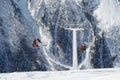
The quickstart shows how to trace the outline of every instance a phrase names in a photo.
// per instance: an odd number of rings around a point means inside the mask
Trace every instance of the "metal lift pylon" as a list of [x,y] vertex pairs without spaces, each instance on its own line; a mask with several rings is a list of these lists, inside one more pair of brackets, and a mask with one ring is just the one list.
[[73,60],[72,63],[73,61],[72,69],[78,69],[78,65],[77,52],[77,31],[82,30],[84,30],[84,28],[77,28],[73,27],[75,28],[71,27],[73,28],[63,28],[67,30],[72,30],[73,34],[73,40],[72,45],[73,43],[72,47],[73,45],[72,49],[73,47]]

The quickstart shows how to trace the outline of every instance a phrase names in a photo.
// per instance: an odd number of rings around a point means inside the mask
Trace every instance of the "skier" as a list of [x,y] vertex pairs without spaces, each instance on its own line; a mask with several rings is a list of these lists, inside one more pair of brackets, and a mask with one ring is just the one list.
[[35,38],[33,41],[33,47],[38,48],[40,46],[41,40],[39,38]]
[[80,51],[83,52],[86,50],[86,46],[85,45],[81,45],[80,47]]

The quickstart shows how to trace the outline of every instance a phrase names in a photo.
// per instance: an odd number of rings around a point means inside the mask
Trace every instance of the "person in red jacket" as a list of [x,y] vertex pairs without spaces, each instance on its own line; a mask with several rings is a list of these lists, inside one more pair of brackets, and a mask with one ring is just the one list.
[[86,50],[86,46],[82,45],[80,47],[80,51],[83,52]]
[[41,40],[39,38],[35,38],[33,41],[33,47],[38,48],[40,46]]

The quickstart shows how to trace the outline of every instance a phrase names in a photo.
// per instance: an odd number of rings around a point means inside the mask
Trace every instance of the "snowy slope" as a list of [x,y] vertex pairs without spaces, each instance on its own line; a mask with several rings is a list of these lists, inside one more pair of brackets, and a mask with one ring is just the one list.
[[116,69],[118,68],[114,69],[103,69],[89,70],[73,71],[61,71],[45,72],[21,72],[17,73],[17,72],[12,73],[8,73],[0,74],[0,80],[120,80],[120,76],[119,72],[120,74],[120,69]]

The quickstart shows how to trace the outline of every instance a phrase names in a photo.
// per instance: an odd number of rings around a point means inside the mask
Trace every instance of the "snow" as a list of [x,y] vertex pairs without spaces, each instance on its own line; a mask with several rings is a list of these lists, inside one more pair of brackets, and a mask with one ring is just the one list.
[[30,0],[32,1],[29,0],[28,3],[28,8],[31,13],[31,17],[32,15],[35,19],[36,15],[34,14],[38,13],[39,9],[40,9],[40,5],[43,3],[41,2],[45,0]]
[[[45,46],[43,46],[43,51],[44,51],[45,56],[49,64],[51,65],[49,67],[51,67],[51,70],[54,70],[54,68],[53,67],[54,65],[52,63],[58,64],[56,64],[66,68],[65,67],[69,69],[72,67],[61,64],[60,62],[55,61],[54,59],[52,59],[51,57],[49,57],[49,55],[47,53],[45,48]],[[52,62],[52,63],[51,62]]]
[[114,68],[110,69],[96,69],[92,70],[94,69],[90,70],[79,70],[63,71],[54,71],[38,72],[40,71],[32,72],[20,72],[8,73],[4,73],[0,74],[0,80],[120,80],[120,76],[119,72],[120,74],[120,69],[118,68]]
[[31,22],[32,22],[31,17],[29,11],[27,7],[27,0],[20,0],[18,3],[16,2],[20,8],[25,18]]
[[120,5],[118,4],[118,0],[101,0],[100,3],[100,4],[96,10],[94,12],[94,16],[98,19],[99,23],[99,28],[103,30],[108,30],[108,29],[113,27],[118,26],[120,25],[120,16],[119,18],[120,10]]
[[93,68],[91,62],[92,57],[90,53],[90,45],[86,50],[86,54],[84,55],[86,55],[84,60],[83,61],[79,66],[80,70],[81,69],[83,65],[85,69],[92,69]]
[[54,47],[54,53],[57,53],[57,34],[59,23],[60,18],[61,14],[61,2],[59,5],[59,11],[57,19],[55,26],[54,35],[55,42]]
[[98,21],[98,23],[97,27],[101,30],[105,32],[105,35],[104,36],[106,37],[107,45],[108,46],[110,50],[111,56],[117,55],[117,59],[116,57],[114,64],[114,67],[119,67],[120,65],[120,49],[119,51],[120,45],[119,46],[120,42],[120,35],[119,37],[120,31],[120,8],[119,1],[117,0],[100,0],[100,3],[98,7],[94,12],[94,18],[95,16]]

